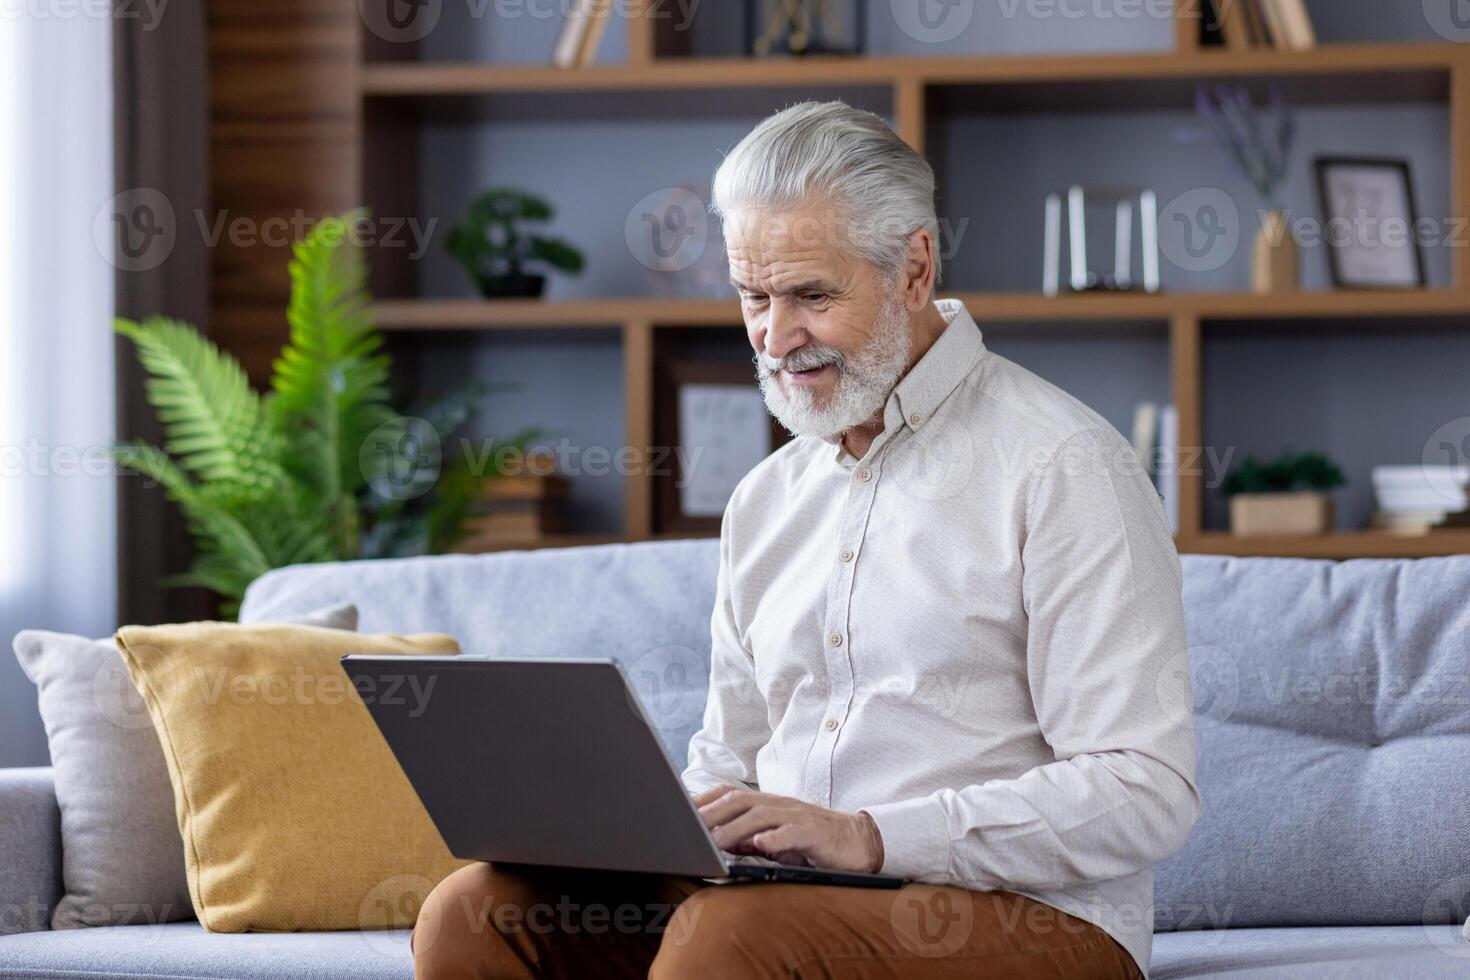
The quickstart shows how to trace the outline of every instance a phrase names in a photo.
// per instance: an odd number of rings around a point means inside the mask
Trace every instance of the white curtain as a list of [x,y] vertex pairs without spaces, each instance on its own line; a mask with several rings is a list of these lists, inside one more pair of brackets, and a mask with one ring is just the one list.
[[111,21],[89,4],[40,3],[0,9],[0,644],[0,766],[47,764],[45,740],[35,708],[35,691],[8,650],[13,634],[24,628],[41,628],[103,637],[116,627],[116,511],[113,473],[104,453],[114,438],[113,301],[113,252],[104,233],[113,190]]

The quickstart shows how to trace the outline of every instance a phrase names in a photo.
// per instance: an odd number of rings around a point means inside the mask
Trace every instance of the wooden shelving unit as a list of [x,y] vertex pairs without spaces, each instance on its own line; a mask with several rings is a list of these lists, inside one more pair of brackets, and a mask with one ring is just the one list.
[[[1447,104],[1451,121],[1450,201],[1454,215],[1470,214],[1470,47],[1451,44],[1328,45],[1306,52],[1200,50],[1194,20],[1180,14],[1174,52],[1130,55],[762,60],[682,57],[667,24],[639,14],[630,19],[628,63],[568,70],[545,67],[405,61],[402,47],[388,49],[357,27],[352,52],[357,114],[348,126],[331,117],[321,133],[356,142],[358,157],[343,173],[348,204],[393,205],[392,213],[413,214],[412,161],[417,121],[444,113],[496,113],[506,100],[586,93],[612,100],[633,94],[665,93],[676,101],[682,93],[847,87],[888,91],[895,130],[922,152],[930,119],[954,105],[981,104],[988,110],[1181,108],[1190,105],[1199,79],[1275,80],[1293,101],[1315,104],[1352,103],[1367,86],[1373,102],[1437,102]],[[1052,299],[1030,294],[963,293],[958,295],[980,323],[1086,325],[1105,330],[1122,321],[1145,323],[1167,334],[1182,446],[1203,444],[1201,364],[1204,331],[1217,325],[1294,320],[1389,326],[1397,320],[1444,318],[1450,328],[1470,327],[1470,248],[1455,250],[1449,288],[1393,293],[1317,292],[1270,296],[1207,293],[1152,296],[1071,296]],[[387,330],[404,333],[605,327],[619,332],[623,351],[627,443],[645,448],[653,439],[654,339],[659,330],[679,328],[739,329],[741,316],[735,301],[616,298],[562,302],[423,299],[384,299],[376,305],[377,320]],[[1297,539],[1238,538],[1203,530],[1204,489],[1198,476],[1183,476],[1179,544],[1183,551],[1239,555],[1292,555],[1339,558],[1470,553],[1470,533],[1405,537],[1366,532]],[[654,538],[652,479],[638,474],[628,478],[623,541]],[[597,543],[608,537],[574,536],[553,543]],[[701,111],[698,99],[677,104],[692,117]],[[1198,3],[1179,0],[1178,10],[1198,10]]]

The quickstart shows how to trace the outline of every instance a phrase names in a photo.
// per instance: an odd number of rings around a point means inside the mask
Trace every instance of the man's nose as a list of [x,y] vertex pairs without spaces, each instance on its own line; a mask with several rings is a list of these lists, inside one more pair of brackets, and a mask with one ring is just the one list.
[[783,302],[778,300],[772,303],[769,311],[764,346],[768,356],[778,360],[807,343],[808,337],[798,315]]

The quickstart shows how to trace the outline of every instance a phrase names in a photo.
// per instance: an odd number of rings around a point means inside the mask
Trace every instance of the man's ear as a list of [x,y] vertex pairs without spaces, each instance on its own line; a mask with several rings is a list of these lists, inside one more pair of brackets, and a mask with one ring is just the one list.
[[905,306],[912,312],[917,312],[927,306],[933,295],[936,284],[936,241],[927,229],[918,229],[908,237],[908,250],[902,280],[900,284]]

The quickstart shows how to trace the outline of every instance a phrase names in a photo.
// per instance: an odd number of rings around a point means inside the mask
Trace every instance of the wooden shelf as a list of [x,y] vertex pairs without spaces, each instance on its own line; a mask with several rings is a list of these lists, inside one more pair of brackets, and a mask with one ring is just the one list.
[[1372,558],[1413,558],[1470,554],[1470,531],[1448,531],[1412,536],[1372,531],[1334,533],[1308,537],[1239,537],[1219,532],[1208,532],[1190,537],[1181,537],[1177,544],[1181,553],[1211,554],[1237,556],[1293,557],[1333,559]]
[[[1184,293],[1157,295],[1072,295],[1051,298],[1035,294],[953,293],[980,323],[1012,321],[1166,321],[1178,315],[1195,316],[1205,321],[1233,321],[1307,319],[1369,319],[1431,317],[1463,317],[1470,327],[1470,294],[1444,289],[1391,292],[1332,291],[1271,295],[1216,293]],[[610,298],[590,300],[545,300],[405,299],[380,301],[373,307],[378,324],[386,330],[492,330],[497,329],[617,326],[631,322],[646,322],[654,326],[739,326],[743,322],[735,299]]]
[[[370,97],[431,97],[539,92],[721,89],[896,84],[1022,86],[1061,83],[1186,80],[1208,77],[1228,78],[1386,75],[1413,84],[1374,88],[1374,100],[1400,98],[1447,98],[1449,69],[1470,59],[1470,53],[1452,43],[1394,43],[1370,45],[1330,45],[1299,52],[1269,50],[1087,55],[819,58],[667,58],[644,64],[598,65],[569,70],[542,65],[504,65],[473,63],[384,62],[363,64],[360,73],[361,94]],[[1317,95],[1328,101],[1362,101],[1348,95],[1324,90]]]

